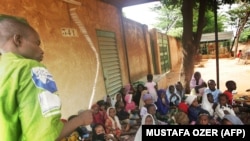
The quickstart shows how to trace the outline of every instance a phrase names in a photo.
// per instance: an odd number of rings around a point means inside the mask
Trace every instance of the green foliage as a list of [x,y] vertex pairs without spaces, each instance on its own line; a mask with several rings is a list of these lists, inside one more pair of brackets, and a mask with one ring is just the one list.
[[181,39],[183,31],[183,27],[179,27],[172,29],[167,32],[167,36],[168,35],[178,38],[176,39]]
[[[205,25],[203,29],[203,33],[210,33],[215,32],[215,27],[214,29],[215,25],[214,16],[214,12],[210,10],[206,10],[208,11],[205,14],[205,18],[204,16],[205,21]],[[218,31],[220,32],[224,30],[224,28],[225,28],[223,23],[226,22],[226,18],[222,15],[218,14],[217,17],[218,15],[217,21]],[[198,13],[196,10],[194,13],[194,25],[198,25],[195,23],[197,23],[198,17],[197,19],[198,15]],[[197,26],[194,26],[193,29],[194,33],[197,30],[197,28],[196,30]]]
[[240,37],[239,42],[247,42],[250,38],[250,28],[245,29],[241,34]]
[[249,39],[250,31],[249,26],[250,28],[250,23],[249,19],[250,15],[250,4],[248,3],[243,3],[232,9],[228,11],[229,17],[229,24],[237,29],[237,31],[236,35],[240,35],[239,42],[247,42]]
[[[152,12],[153,11],[157,12],[159,16],[158,15],[157,21],[158,21],[154,26],[158,29],[164,32],[167,32],[167,34],[178,38],[181,38],[183,31],[183,20],[181,12],[181,4],[175,1],[176,5],[171,5],[165,6],[167,5],[158,5],[152,8]],[[203,33],[210,33],[215,31],[214,26],[215,22],[214,21],[214,12],[211,10],[207,10],[207,11],[204,18],[205,20],[205,25],[203,29]],[[218,13],[217,23],[218,25],[218,31],[222,31],[224,30],[224,26],[223,22],[227,21],[226,20],[226,18]],[[196,32],[197,30],[198,14],[199,16],[198,9],[196,8],[194,8],[193,13],[194,13],[193,20],[193,32]],[[167,1],[167,4],[170,4],[170,1]]]
[[171,28],[182,27],[182,16],[179,8],[173,9],[171,8],[174,8],[170,6],[170,10],[169,7],[161,6],[163,5],[158,5],[158,6],[153,8],[152,10],[158,13],[159,16],[156,18],[158,22],[155,25],[156,27],[162,31],[166,32],[170,32],[168,31],[173,29]]

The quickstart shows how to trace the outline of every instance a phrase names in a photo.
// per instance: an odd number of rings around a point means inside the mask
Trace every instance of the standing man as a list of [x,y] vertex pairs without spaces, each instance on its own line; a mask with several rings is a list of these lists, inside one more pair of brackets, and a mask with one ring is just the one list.
[[58,141],[67,136],[80,125],[89,125],[92,121],[92,115],[91,111],[86,111],[73,120],[64,124],[60,121],[61,115],[61,103],[58,95],[57,94],[57,86],[52,76],[44,65],[39,62],[42,61],[44,53],[40,47],[40,38],[38,34],[28,23],[23,20],[18,19],[14,17],[4,15],[0,15],[0,51],[1,55],[0,66],[0,141],[53,141],[58,140]]

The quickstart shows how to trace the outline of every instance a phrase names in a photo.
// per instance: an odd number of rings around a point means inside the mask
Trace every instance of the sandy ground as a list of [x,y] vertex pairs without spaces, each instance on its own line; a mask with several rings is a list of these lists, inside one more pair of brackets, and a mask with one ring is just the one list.
[[[243,60],[238,61],[238,58],[234,59],[235,58],[220,58],[218,62],[219,65],[218,70],[219,68],[219,73],[218,77],[219,79],[219,83],[217,83],[216,64],[216,59],[205,59],[200,62],[199,65],[196,65],[194,70],[196,71],[200,71],[204,80],[207,82],[210,79],[214,79],[217,84],[219,84],[219,88],[222,92],[226,90],[226,86],[225,85],[226,81],[230,80],[234,80],[236,82],[237,86],[237,90],[236,90],[238,95],[250,95],[250,92],[246,92],[246,89],[250,89],[250,61],[249,59],[246,65],[245,65]],[[179,80],[180,70],[180,66],[177,66],[171,70],[166,76],[169,84],[174,84]]]
[[[195,67],[195,71],[200,71],[204,80],[207,81],[210,79],[214,79],[219,85],[219,89],[222,91],[226,90],[226,86],[225,85],[226,81],[230,80],[234,80],[236,82],[237,86],[237,94],[245,94],[250,95],[250,92],[245,92],[247,91],[245,90],[250,88],[250,60],[247,61],[248,64],[244,64],[244,60],[240,60],[240,62],[238,58],[220,58],[218,62],[219,65],[218,70],[219,68],[219,72],[218,76],[217,75],[216,70],[216,59],[211,59],[203,60],[199,63],[201,64]],[[218,77],[219,83],[217,82],[217,76]]]

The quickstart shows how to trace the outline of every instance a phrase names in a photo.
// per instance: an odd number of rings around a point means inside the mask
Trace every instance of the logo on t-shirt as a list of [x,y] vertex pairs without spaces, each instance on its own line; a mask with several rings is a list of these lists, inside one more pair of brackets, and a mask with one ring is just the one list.
[[52,75],[50,74],[46,68],[40,67],[34,67],[36,68],[32,68],[32,79],[36,86],[43,89],[48,91],[52,93],[56,92],[57,90],[57,88],[54,80],[53,79]]

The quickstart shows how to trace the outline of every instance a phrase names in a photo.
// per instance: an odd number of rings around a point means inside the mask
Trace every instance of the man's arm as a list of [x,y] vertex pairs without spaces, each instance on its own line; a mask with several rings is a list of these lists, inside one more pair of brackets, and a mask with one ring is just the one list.
[[56,140],[56,141],[60,141],[64,138],[68,136],[78,127],[83,125],[84,126],[89,125],[91,124],[93,119],[92,115],[92,111],[90,110],[86,110],[76,117],[65,123],[63,128],[59,136]]

